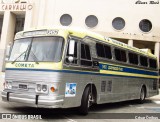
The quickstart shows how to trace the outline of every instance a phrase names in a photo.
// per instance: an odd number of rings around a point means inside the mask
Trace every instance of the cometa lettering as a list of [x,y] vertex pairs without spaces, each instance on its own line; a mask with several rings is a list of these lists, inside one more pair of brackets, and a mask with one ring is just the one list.
[[25,64],[21,63],[17,63],[16,62],[15,67],[28,68],[34,68],[34,64]]

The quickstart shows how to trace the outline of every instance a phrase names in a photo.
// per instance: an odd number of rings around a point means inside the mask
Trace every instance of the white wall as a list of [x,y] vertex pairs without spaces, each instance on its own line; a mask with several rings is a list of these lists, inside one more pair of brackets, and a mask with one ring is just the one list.
[[[103,34],[107,34],[112,36],[116,35],[121,38],[121,37],[132,38],[138,40],[159,41],[160,35],[160,26],[159,22],[160,18],[160,14],[157,13],[160,12],[160,4],[156,5],[157,4],[153,5],[149,4],[145,5],[136,4],[134,3],[138,0],[44,0],[46,1],[40,0],[36,0],[35,3],[34,10],[33,23],[32,27],[45,26],[52,26],[56,25],[60,26],[61,25],[59,20],[60,20],[61,15],[66,14],[70,14],[72,17],[72,22],[70,26],[73,27],[79,27],[88,29],[99,32]],[[125,20],[126,24],[124,29],[121,31],[116,31],[112,26],[112,20],[116,17],[121,17]],[[151,21],[152,23],[152,30],[148,33],[143,33],[139,28],[139,22],[143,19],[147,19]],[[85,18],[89,15],[94,15],[98,17],[99,22],[97,26],[93,28],[88,28],[85,24]],[[128,35],[129,34],[133,35],[132,36],[132,37]]]

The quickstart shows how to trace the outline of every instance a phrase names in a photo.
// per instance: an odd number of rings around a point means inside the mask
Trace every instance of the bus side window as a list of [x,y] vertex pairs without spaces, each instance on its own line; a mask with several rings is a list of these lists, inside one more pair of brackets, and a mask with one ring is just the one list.
[[123,50],[119,49],[115,49],[114,52],[115,52],[115,56],[116,60],[120,61],[125,62],[127,61],[126,56],[126,52]]
[[81,65],[86,66],[92,66],[92,62],[91,57],[89,45],[83,44],[81,44],[81,57],[80,61]]
[[96,47],[97,55],[100,57],[110,59],[112,58],[111,47],[107,45],[98,43],[96,43]]
[[156,69],[157,67],[157,61],[153,59],[149,59],[149,64],[150,68],[152,68]]
[[143,56],[140,56],[140,62],[141,66],[147,67],[148,65],[147,57]]
[[[69,54],[69,48],[70,40],[68,46],[67,50],[66,59],[66,63],[74,64],[78,64],[78,60],[77,47],[78,43],[79,42],[75,41],[73,52],[73,54]],[[69,60],[70,55],[72,58],[73,56],[73,61],[71,63]]]
[[105,58],[112,59],[111,47],[107,45],[104,45],[105,54],[106,54]]
[[133,64],[138,65],[138,55],[134,53],[129,52],[128,54],[129,58],[129,63]]

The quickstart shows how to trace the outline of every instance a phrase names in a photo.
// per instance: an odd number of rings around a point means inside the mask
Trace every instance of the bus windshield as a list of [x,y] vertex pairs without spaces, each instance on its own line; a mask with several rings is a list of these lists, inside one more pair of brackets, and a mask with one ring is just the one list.
[[29,38],[19,39],[15,41],[13,46],[9,61],[40,61],[40,62],[44,61],[48,62],[47,61],[59,62],[61,59],[62,55],[63,43],[64,39],[61,37],[36,37],[34,38]]

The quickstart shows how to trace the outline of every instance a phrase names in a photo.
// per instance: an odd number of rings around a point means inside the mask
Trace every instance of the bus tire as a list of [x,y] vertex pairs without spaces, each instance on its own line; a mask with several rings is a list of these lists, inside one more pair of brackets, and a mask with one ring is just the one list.
[[141,88],[140,97],[138,101],[140,104],[143,104],[145,100],[146,96],[146,90],[144,86]]
[[87,115],[89,110],[89,108],[92,104],[93,94],[91,92],[91,88],[88,86],[87,86],[84,91],[82,97],[81,102],[81,106],[79,107],[79,111],[81,115]]

